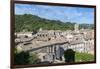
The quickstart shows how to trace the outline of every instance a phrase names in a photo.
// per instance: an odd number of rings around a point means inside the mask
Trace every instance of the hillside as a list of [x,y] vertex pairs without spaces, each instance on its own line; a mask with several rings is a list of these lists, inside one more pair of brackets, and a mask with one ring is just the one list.
[[[75,23],[68,22],[64,23],[60,21],[56,20],[50,20],[42,18],[39,17],[34,15],[29,14],[26,14],[22,15],[15,15],[15,30],[16,32],[29,31],[36,31],[40,28],[42,28],[48,30],[53,30],[51,29],[56,30],[74,30],[74,25]],[[93,25],[88,24],[90,25],[84,24],[86,25],[82,24],[84,25],[80,25],[80,28],[85,28],[83,27],[87,28],[90,27],[88,28],[92,28]]]

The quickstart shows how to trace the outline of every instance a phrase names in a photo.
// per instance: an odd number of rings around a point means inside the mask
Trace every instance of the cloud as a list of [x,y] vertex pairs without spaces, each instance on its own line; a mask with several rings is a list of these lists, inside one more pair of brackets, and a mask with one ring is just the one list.
[[69,21],[72,22],[83,23],[81,22],[90,23],[88,22],[93,23],[94,19],[94,9],[93,8],[89,8],[75,7],[71,7],[57,6],[42,5],[37,5],[31,4],[33,5],[25,4],[15,4],[15,14],[31,14],[39,16],[43,18],[54,20],[59,20],[65,22]]

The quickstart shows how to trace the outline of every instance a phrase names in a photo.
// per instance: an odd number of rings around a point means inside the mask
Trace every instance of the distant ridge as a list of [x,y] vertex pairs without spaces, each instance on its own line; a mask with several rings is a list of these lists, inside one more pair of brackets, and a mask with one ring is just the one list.
[[[74,24],[76,23],[67,22],[65,23],[58,20],[53,20],[45,19],[35,15],[27,14],[23,14],[25,15],[15,15],[15,31],[18,32],[27,31],[25,32],[32,31],[36,31],[40,28],[48,30],[74,30]],[[92,24],[81,24],[79,25],[80,29],[83,28],[88,29],[86,28],[93,29],[94,25]]]

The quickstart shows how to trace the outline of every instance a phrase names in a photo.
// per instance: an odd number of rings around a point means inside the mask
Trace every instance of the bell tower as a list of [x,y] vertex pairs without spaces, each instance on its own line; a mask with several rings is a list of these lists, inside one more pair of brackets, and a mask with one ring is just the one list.
[[74,26],[74,30],[75,32],[79,32],[79,24],[75,24]]

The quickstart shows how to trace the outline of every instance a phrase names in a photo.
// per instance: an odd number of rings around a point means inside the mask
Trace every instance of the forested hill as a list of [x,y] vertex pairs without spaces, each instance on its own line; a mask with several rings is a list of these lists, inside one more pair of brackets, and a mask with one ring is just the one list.
[[[48,30],[73,30],[74,29],[74,25],[75,23],[68,22],[64,23],[60,21],[54,20],[50,20],[42,18],[39,17],[34,15],[29,14],[26,14],[22,15],[15,15],[15,30],[16,32],[29,31],[36,31],[40,28],[42,28]],[[84,25],[81,26],[80,24],[80,28],[83,27],[84,28]],[[85,26],[87,26],[86,29],[88,27],[86,24]],[[90,28],[91,26],[89,24]]]

